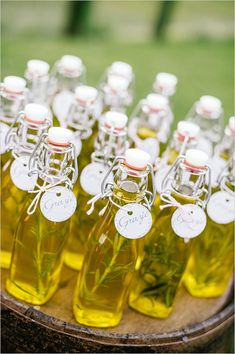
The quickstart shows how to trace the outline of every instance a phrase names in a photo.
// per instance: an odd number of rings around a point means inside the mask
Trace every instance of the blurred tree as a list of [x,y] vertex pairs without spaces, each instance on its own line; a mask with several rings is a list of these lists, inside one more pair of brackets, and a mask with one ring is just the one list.
[[169,24],[172,14],[174,8],[177,1],[178,0],[164,0],[157,4],[160,5],[160,11],[155,25],[154,36],[158,39],[164,39],[166,34],[167,25]]
[[67,34],[73,36],[79,34],[79,35],[86,34],[88,30],[89,14],[92,1],[88,1],[78,0],[76,1],[70,1],[68,2],[69,10],[69,16],[66,31]]

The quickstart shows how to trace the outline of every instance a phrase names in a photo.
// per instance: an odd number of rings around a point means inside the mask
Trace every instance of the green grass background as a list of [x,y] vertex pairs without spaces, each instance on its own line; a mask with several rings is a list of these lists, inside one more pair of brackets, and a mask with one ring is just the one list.
[[67,18],[66,1],[55,2],[51,1],[2,1],[2,41],[1,70],[2,78],[7,75],[23,75],[27,60],[34,58],[47,60],[51,65],[64,54],[73,54],[81,57],[87,68],[87,83],[96,86],[105,68],[113,61],[120,60],[129,62],[133,67],[136,77],[136,94],[133,106],[129,110],[129,114],[136,103],[151,90],[152,83],[157,72],[164,71],[171,72],[178,76],[179,82],[174,101],[175,125],[178,120],[183,119],[195,101],[202,95],[208,94],[217,96],[223,101],[226,121],[234,112],[234,61],[233,40],[231,36],[231,23],[233,23],[233,3],[229,1],[179,1],[169,28],[167,40],[163,42],[153,40],[150,34],[157,7],[157,2],[141,1],[108,2],[97,1],[93,4],[90,18],[91,26],[91,33],[85,38],[77,37],[73,39],[62,35]]

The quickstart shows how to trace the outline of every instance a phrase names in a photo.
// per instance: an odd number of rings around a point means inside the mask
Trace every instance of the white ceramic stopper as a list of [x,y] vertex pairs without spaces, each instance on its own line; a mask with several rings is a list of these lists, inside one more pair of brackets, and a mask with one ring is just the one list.
[[125,153],[125,162],[126,164],[134,169],[141,170],[145,169],[147,165],[150,161],[151,159],[150,155],[146,152],[142,150],[133,148],[131,149],[127,149]]
[[30,74],[35,75],[42,76],[47,75],[50,68],[49,64],[47,62],[40,60],[36,60],[32,59],[34,60],[29,60],[27,63],[27,69]]
[[23,92],[26,86],[26,82],[23,78],[16,76],[8,76],[4,78],[4,87],[7,91],[15,93],[19,93]]
[[24,110],[25,114],[25,119],[33,122],[36,123],[41,124],[39,123],[44,123],[45,121],[48,117],[48,110],[45,106],[38,104],[31,103],[26,105]]
[[128,118],[124,113],[112,111],[110,111],[105,114],[104,123],[107,127],[111,128],[111,127],[118,130],[121,130],[125,128],[128,120]]
[[81,59],[78,57],[70,55],[64,55],[60,60],[60,64],[65,71],[72,71],[70,72],[77,71],[81,71],[82,69],[83,64]]
[[179,134],[183,136],[187,136],[191,138],[194,138],[198,136],[200,131],[200,127],[198,125],[191,122],[185,121],[179,121],[177,125],[177,130]]
[[126,78],[111,74],[112,75],[108,75],[108,85],[112,90],[117,91],[124,91],[128,88],[129,82]]
[[130,81],[131,80],[133,75],[133,71],[132,67],[128,63],[120,61],[116,61],[112,63],[110,67],[110,71],[112,74],[119,75],[124,77]]
[[168,102],[167,98],[161,95],[152,93],[148,95],[146,99],[148,107],[151,109],[155,111],[166,110],[168,109]]
[[176,86],[178,81],[177,77],[175,75],[168,73],[162,72],[157,74],[155,80],[155,84],[156,88],[163,92],[165,92],[171,95],[175,93]]
[[205,153],[199,150],[195,149],[190,149],[186,151],[185,157],[185,161],[189,164],[196,167],[205,167],[206,164],[208,160],[208,155]]
[[90,86],[82,85],[80,86],[78,86],[75,90],[75,95],[78,100],[84,102],[89,103],[87,102],[92,102],[96,99],[98,95],[98,91],[97,89]]
[[211,113],[216,112],[220,112],[221,110],[222,105],[221,100],[213,96],[205,95],[206,96],[201,96],[199,101],[199,105],[201,109],[207,112]]
[[73,140],[73,132],[70,130],[65,128],[59,127],[51,127],[48,132],[48,138],[49,142],[55,145],[62,146],[66,146],[70,144]]

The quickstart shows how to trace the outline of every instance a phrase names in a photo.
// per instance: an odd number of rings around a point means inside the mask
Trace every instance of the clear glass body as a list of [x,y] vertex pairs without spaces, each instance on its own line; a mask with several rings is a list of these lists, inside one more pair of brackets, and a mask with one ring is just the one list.
[[[77,182],[75,192],[77,199],[77,207],[75,212],[71,219],[69,237],[65,255],[65,264],[75,270],[80,270],[81,268],[85,252],[87,242],[87,238],[95,223],[99,218],[98,213],[105,205],[106,201],[100,200],[97,203],[94,211],[90,216],[86,213],[89,208],[87,203],[93,196],[84,191],[79,182]],[[95,150],[92,154],[92,162],[99,162],[101,169],[107,168],[113,161],[116,155],[122,155],[127,148],[126,137],[126,130],[119,132],[111,132],[105,127],[101,127],[97,138],[95,142]]]
[[[184,285],[191,295],[204,298],[221,296],[225,291],[232,276],[234,265],[234,222],[223,224],[216,223],[208,216],[207,226],[203,233],[195,241],[192,254],[184,276]],[[235,199],[234,186],[234,175],[232,171],[230,171],[230,175],[226,182],[226,189]],[[213,193],[223,190],[222,186],[213,189]]]
[[68,75],[63,72],[61,72],[56,69],[50,78],[49,83],[49,88],[48,93],[49,97],[49,101],[52,106],[53,116],[53,126],[57,126],[61,125],[64,126],[64,122],[66,121],[69,110],[75,98],[74,91],[76,87],[84,82],[84,73],[73,75]]
[[[157,318],[164,318],[168,317],[173,308],[175,297],[178,289],[182,281],[184,272],[189,259],[194,240],[186,242],[173,231],[171,224],[171,219],[176,207],[168,207],[160,211],[159,205],[163,203],[158,195],[154,208],[155,220],[151,231],[142,244],[143,250],[140,254],[138,261],[138,267],[131,285],[129,300],[129,306],[142,313]],[[175,200],[181,204],[194,204],[202,193],[202,187],[206,179],[201,180],[201,176],[205,173],[202,171],[192,172],[182,163],[176,170],[173,177],[173,181],[170,194]]]
[[7,167],[2,170],[1,189],[1,268],[9,268],[11,259],[12,248],[13,242],[13,238],[25,200],[28,193],[16,187],[11,178],[10,173],[10,166],[14,160],[11,156],[11,158],[8,162]]
[[[10,150],[3,155],[5,163],[1,171],[1,202],[2,200],[1,211],[1,267],[9,269],[12,250],[13,237],[27,193],[27,191],[19,189],[13,182],[10,173],[11,166],[15,159],[14,159]],[[11,131],[17,135],[12,135],[12,139],[10,142],[10,147],[15,157],[25,157],[29,158],[30,154],[34,149],[41,135],[50,127],[48,122],[38,125],[26,122],[21,116],[17,122],[15,127]]]
[[173,115],[170,108],[166,111],[161,110],[157,112],[153,111],[149,108],[143,99],[137,106],[132,115],[130,124],[129,125],[129,135],[132,141],[134,146],[143,150],[149,153],[151,157],[151,162],[154,163],[157,157],[162,155],[166,147],[170,132],[170,127],[173,120]]
[[213,148],[215,147],[215,144],[219,143],[221,139],[223,134],[224,120],[223,112],[221,109],[221,113],[214,116],[213,117],[209,115],[208,116],[204,114],[198,110],[198,102],[196,102],[194,106],[192,108],[187,115],[187,120],[191,121],[200,126],[200,136],[210,142]]
[[[85,255],[85,261],[82,267],[75,292],[73,306],[74,314],[77,321],[82,324],[90,326],[101,327],[110,327],[118,325],[122,315],[123,308],[125,303],[133,273],[137,259],[136,240],[127,239],[119,234],[114,225],[114,219],[118,208],[113,204],[110,201],[104,215],[100,217],[92,230],[87,241],[87,251]],[[114,179],[113,200],[122,205],[131,202],[141,202],[145,194],[147,183],[147,174],[134,172],[122,165],[118,170]]]
[[[15,232],[13,249],[9,276],[7,280],[6,288],[9,293],[19,299],[35,305],[39,305],[47,302],[56,290],[59,282],[61,269],[63,264],[64,248],[68,237],[69,219],[61,222],[53,222],[44,217],[38,204],[33,214],[28,214],[28,208],[35,196],[34,194],[28,196],[27,200],[25,203]],[[48,142],[46,137],[38,154],[34,156],[36,166],[38,167],[39,175],[38,184],[42,185],[46,179],[49,184],[56,179],[58,181],[71,175],[74,157],[71,147],[61,147],[51,146]],[[62,181],[60,185],[65,185]]]
[[49,80],[49,75],[37,76],[39,75],[34,75],[26,71],[25,73],[25,77],[27,81],[27,86],[29,90],[28,97],[28,101],[34,103],[43,104],[47,105],[49,102],[48,92]]
[[6,284],[6,288],[9,293],[19,299],[35,305],[40,305],[48,301],[57,288],[60,277],[60,273],[63,262],[63,251],[68,233],[69,220],[62,222],[52,222],[46,219],[42,214],[38,206],[34,214],[28,215],[27,210],[33,197],[29,196],[25,204],[15,233],[13,250],[9,276]]

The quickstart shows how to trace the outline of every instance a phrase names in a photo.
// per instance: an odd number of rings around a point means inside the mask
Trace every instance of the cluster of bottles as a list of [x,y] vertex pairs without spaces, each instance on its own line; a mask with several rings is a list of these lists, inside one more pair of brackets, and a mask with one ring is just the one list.
[[1,86],[1,180],[2,216],[1,267],[10,269],[5,289],[17,298],[35,305],[42,305],[50,299],[58,287],[63,263],[70,268],[80,271],[74,295],[73,308],[75,318],[79,323],[90,326],[107,327],[116,326],[121,320],[123,309],[128,297],[130,307],[151,317],[166,318],[172,310],[177,291],[182,282],[191,295],[199,297],[211,297],[223,295],[232,275],[233,255],[233,229],[235,201],[235,157],[233,153],[235,134],[235,117],[231,117],[227,126],[223,131],[223,110],[220,100],[212,96],[201,96],[184,120],[179,122],[176,130],[170,139],[171,125],[174,119],[171,100],[176,90],[177,79],[173,74],[159,73],[156,77],[152,91],[135,108],[129,121],[125,113],[133,101],[134,89],[134,74],[131,66],[123,62],[115,62],[104,72],[98,89],[85,85],[85,67],[80,58],[66,55],[57,62],[49,75],[49,64],[39,60],[29,60],[24,78],[7,76]]

